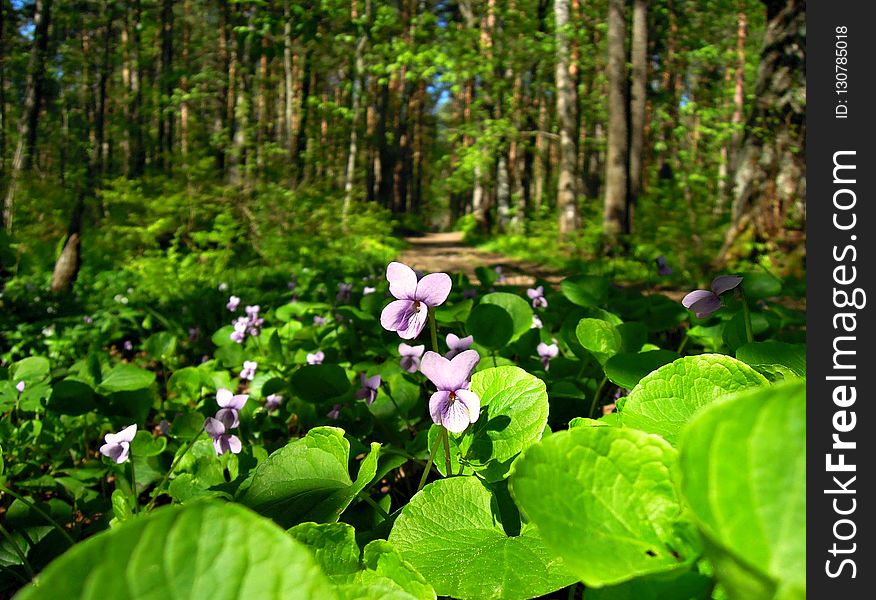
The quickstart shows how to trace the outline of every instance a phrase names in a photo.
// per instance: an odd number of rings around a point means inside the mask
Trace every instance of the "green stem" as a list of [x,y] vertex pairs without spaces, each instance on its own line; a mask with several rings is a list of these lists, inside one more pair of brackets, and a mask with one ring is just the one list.
[[390,400],[397,412],[404,422],[409,431],[415,432],[415,429],[407,418],[402,412],[399,406],[388,389],[389,388],[384,388],[385,393]]
[[75,542],[73,539],[63,527],[49,515],[29,500],[8,488],[4,486],[0,486],[0,492],[8,494],[21,502],[31,510],[35,512],[45,519],[73,546]]
[[446,470],[447,476],[450,476],[452,472],[452,465],[451,461],[449,439],[448,430],[444,427],[440,425],[440,432],[441,432],[444,449]]
[[176,456],[170,468],[153,491],[149,502],[143,511],[147,512],[151,511],[157,499],[160,495],[161,491],[178,465],[181,460],[191,449],[195,443],[201,436],[202,431],[189,441],[180,454]]
[[428,317],[430,330],[431,340],[433,351],[440,354],[437,338],[437,329],[434,311],[436,310],[430,307],[428,310]]
[[687,334],[687,330],[685,330],[684,336],[677,350],[676,351],[677,354],[681,356],[683,351],[685,348],[689,340],[689,338]]
[[389,520],[390,516],[384,509],[365,492],[361,492],[358,497],[363,500],[377,511],[381,515],[384,520]]
[[747,340],[749,343],[753,342],[753,334],[750,311],[744,290],[740,284],[739,290],[741,294],[743,309],[743,314]]
[[134,458],[131,456],[129,461],[131,474],[130,473],[132,495],[134,511],[135,514],[139,513],[140,511],[137,488],[135,470],[134,462]]
[[20,547],[9,531],[8,531],[0,524],[0,533],[6,538],[7,538],[14,550],[22,562],[22,564],[31,580],[35,577],[35,573],[32,568],[27,558],[26,554],[22,551]]
[[418,486],[417,491],[418,493],[423,488],[427,479],[428,475],[431,470],[438,449],[441,445],[441,441],[436,439],[436,442],[431,451],[422,476]]
[[492,360],[494,367],[498,367],[497,362],[496,353],[495,349],[492,353]]
[[604,377],[600,383],[594,396],[590,409],[588,416],[589,418],[593,418],[594,412],[598,401],[603,389],[605,386],[608,380]]

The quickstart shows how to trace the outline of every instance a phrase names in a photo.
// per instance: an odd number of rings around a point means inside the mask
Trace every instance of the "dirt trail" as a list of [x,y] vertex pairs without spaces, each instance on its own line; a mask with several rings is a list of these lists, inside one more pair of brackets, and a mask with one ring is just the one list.
[[490,269],[500,265],[508,285],[528,286],[533,284],[537,278],[556,284],[563,279],[561,274],[539,265],[494,253],[482,251],[466,245],[461,232],[448,232],[446,233],[428,233],[421,236],[405,238],[411,246],[401,254],[399,260],[415,269],[427,273],[440,271],[450,273],[463,272],[474,281],[478,281],[474,271],[477,266],[486,266]]

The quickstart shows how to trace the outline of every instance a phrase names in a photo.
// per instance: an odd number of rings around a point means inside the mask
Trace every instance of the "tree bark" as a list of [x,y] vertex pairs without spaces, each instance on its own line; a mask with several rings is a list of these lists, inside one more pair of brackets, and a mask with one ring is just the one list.
[[608,80],[608,127],[603,229],[607,245],[610,249],[616,245],[619,234],[629,233],[629,225],[627,205],[628,175],[628,139],[625,96],[627,82],[626,71],[624,0],[608,0],[608,27],[607,36],[608,54],[607,76]]
[[34,17],[34,36],[28,68],[28,75],[21,117],[19,122],[17,144],[11,167],[8,185],[5,196],[2,215],[2,223],[9,234],[13,229],[16,193],[22,173],[30,169],[33,151],[36,141],[38,120],[42,99],[45,74],[45,60],[49,37],[48,35],[52,4],[52,0],[35,0]]
[[560,236],[565,237],[580,228],[580,222],[575,185],[576,150],[575,145],[576,133],[575,129],[576,121],[575,116],[576,96],[569,70],[569,0],[555,0],[554,5],[555,14],[557,51],[555,72],[557,107],[557,117],[559,122],[560,146],[559,178],[557,195],[558,223]]
[[633,208],[642,189],[643,179],[646,99],[647,77],[647,53],[648,41],[647,20],[648,0],[634,0],[633,8],[631,50],[631,60],[632,66],[630,94],[630,141],[629,164],[629,207]]
[[[365,71],[364,58],[365,47],[367,40],[367,31],[368,11],[366,7],[366,16],[365,23],[360,24],[361,30],[356,43],[354,54],[354,71],[352,75],[351,105],[352,119],[350,131],[347,160],[344,179],[344,201],[342,211],[342,221],[345,228],[353,198],[353,191],[358,148],[358,137],[359,117],[361,110],[361,98],[362,80]],[[354,23],[358,17],[356,0],[352,1],[351,17]]]

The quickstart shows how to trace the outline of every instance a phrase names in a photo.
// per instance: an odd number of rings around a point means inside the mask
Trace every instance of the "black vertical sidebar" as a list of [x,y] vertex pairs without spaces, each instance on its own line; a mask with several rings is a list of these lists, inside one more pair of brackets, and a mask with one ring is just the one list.
[[876,164],[873,151],[876,102],[873,82],[876,59],[876,22],[872,2],[856,0],[810,0],[807,4],[807,133],[806,138],[807,192],[807,596],[815,599],[838,598],[853,600],[873,597],[876,566],[873,560],[876,535],[871,526],[876,475],[872,467],[876,429],[876,412],[868,383],[870,374],[876,373],[876,340],[873,336],[874,273],[876,260],[872,245],[876,234],[872,205],[876,199]]

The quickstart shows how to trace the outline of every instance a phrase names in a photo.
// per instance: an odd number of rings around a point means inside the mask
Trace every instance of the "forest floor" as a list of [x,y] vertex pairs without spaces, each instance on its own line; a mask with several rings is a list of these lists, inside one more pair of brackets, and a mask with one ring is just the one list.
[[401,255],[398,260],[417,270],[427,273],[436,272],[458,273],[463,272],[474,282],[479,282],[474,270],[479,266],[493,268],[500,266],[506,279],[505,283],[509,285],[532,286],[537,278],[556,285],[564,278],[561,273],[544,266],[494,253],[483,251],[467,245],[461,232],[444,232],[442,233],[430,233],[405,238],[409,246]]

